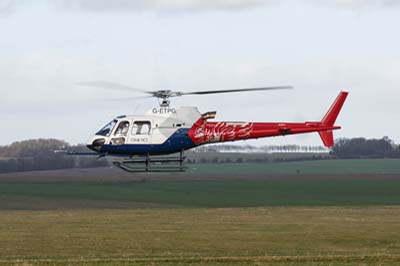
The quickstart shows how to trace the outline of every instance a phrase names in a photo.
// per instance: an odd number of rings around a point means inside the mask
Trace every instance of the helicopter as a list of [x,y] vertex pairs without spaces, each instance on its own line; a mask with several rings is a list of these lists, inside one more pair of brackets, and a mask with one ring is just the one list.
[[[280,90],[294,88],[290,86],[263,87],[223,90],[193,91],[189,92],[166,90],[159,90],[151,91],[141,90],[128,86],[106,81],[79,82],[77,85],[122,90],[147,94],[143,97],[127,97],[118,100],[127,100],[152,97],[159,99],[159,107],[152,108],[143,115],[124,115],[116,117],[93,135],[87,143],[86,147],[100,157],[112,156],[116,158],[121,157],[126,159],[112,161],[115,166],[125,171],[132,172],[138,172],[136,165],[144,164],[144,172],[152,171],[154,163],[158,165],[173,163],[179,163],[176,169],[184,171],[183,163],[185,159],[184,151],[206,144],[234,141],[317,132],[326,147],[331,148],[334,144],[333,131],[341,128],[335,122],[348,95],[347,91],[341,91],[321,121],[307,122],[259,122],[215,121],[216,111],[200,112],[197,107],[182,107],[176,108],[170,106],[170,98],[191,95],[199,95],[246,92]],[[180,156],[167,156],[178,152]]]

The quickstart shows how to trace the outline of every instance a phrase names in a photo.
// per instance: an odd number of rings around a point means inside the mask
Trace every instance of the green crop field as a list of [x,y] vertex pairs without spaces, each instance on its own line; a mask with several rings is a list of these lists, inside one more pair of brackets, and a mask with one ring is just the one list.
[[206,175],[242,175],[265,174],[290,175],[295,174],[330,174],[400,174],[400,159],[374,159],[354,160],[333,160],[311,161],[290,162],[284,163],[251,164],[246,163],[242,164],[198,164],[190,165],[189,172],[193,172]]
[[59,171],[0,175],[0,265],[217,265],[400,265],[400,160],[331,160],[303,162],[253,165],[249,164],[190,165],[190,170],[185,173],[151,174],[144,181],[143,174],[128,175],[121,172],[104,169],[77,171]]
[[159,181],[141,182],[86,182],[28,183],[24,182],[0,183],[0,209],[24,209],[28,210],[37,209],[100,208],[106,206],[110,208],[119,208],[145,206],[166,207],[253,207],[276,206],[331,206],[400,205],[400,179],[382,177],[373,179],[353,178],[337,178],[299,177],[289,177],[268,179],[230,180]]

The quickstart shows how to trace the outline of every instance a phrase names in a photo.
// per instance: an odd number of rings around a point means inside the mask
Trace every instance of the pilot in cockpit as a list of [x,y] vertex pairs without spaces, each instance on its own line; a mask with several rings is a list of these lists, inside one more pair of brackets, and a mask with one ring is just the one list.
[[123,121],[125,122],[121,122],[116,130],[115,135],[123,136],[127,136],[129,129],[129,125],[130,125],[128,121]]

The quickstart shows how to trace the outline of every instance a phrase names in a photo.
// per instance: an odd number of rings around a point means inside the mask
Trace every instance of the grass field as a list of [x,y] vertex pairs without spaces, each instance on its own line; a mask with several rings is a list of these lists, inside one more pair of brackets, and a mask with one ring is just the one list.
[[400,207],[310,208],[277,208],[170,209],[94,210],[38,211],[5,211],[0,217],[0,264],[7,265],[56,265],[267,265],[274,263],[281,265],[342,265],[346,263],[353,265],[367,264],[396,265],[400,262]]
[[136,176],[104,169],[70,172],[59,171],[0,175],[0,265],[222,265],[400,265],[400,165],[398,160],[352,160],[270,164],[264,165],[239,164],[219,165],[196,165],[198,171],[181,174],[152,174],[143,182],[143,174]]

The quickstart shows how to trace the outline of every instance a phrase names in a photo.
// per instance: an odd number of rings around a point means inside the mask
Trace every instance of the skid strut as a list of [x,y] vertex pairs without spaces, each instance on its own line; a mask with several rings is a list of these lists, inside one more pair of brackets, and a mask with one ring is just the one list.
[[113,162],[113,165],[125,171],[130,172],[178,172],[186,170],[186,167],[184,166],[184,162],[186,158],[184,155],[184,151],[183,150],[179,152],[179,156],[153,156],[153,157],[148,154],[144,157],[133,158],[128,160],[118,160]]

